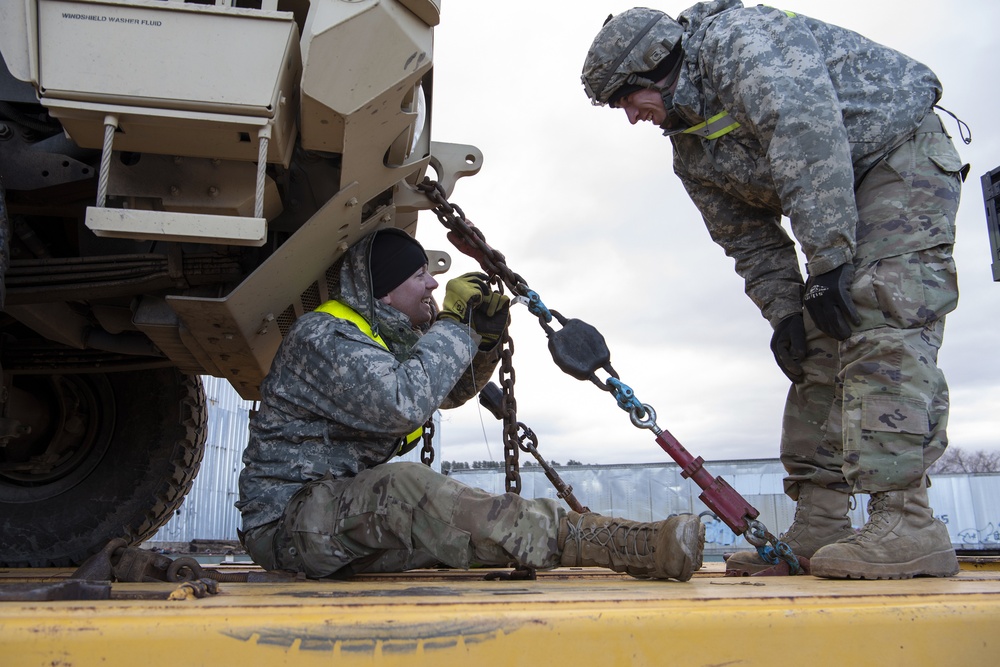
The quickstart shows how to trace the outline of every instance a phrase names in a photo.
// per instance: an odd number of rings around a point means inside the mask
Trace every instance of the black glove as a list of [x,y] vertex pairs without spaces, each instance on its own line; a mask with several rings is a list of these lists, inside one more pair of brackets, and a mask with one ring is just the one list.
[[442,308],[438,315],[438,319],[448,319],[464,324],[470,324],[473,311],[486,295],[491,293],[487,282],[488,278],[484,273],[470,272],[448,281]]
[[792,383],[798,383],[804,380],[804,373],[800,362],[804,360],[807,353],[806,336],[803,316],[800,312],[782,319],[776,327],[770,342],[770,346],[779,367]]
[[854,272],[853,264],[846,263],[830,271],[808,279],[803,300],[805,305],[817,326],[821,331],[838,340],[844,340],[851,335],[851,324],[860,325],[861,319],[850,295]]
[[482,338],[479,349],[487,352],[497,345],[506,330],[509,323],[509,315],[510,301],[507,296],[498,292],[491,292],[473,309],[471,325]]

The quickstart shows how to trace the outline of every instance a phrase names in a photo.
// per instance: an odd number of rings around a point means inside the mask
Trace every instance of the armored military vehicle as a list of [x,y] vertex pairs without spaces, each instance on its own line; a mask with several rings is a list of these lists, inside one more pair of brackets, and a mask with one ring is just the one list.
[[[77,564],[114,537],[137,543],[155,532],[181,504],[200,465],[207,430],[201,375],[227,378],[242,397],[253,401],[279,342],[296,318],[329,298],[336,279],[330,267],[355,239],[386,224],[413,231],[419,210],[431,204],[414,186],[430,175],[449,193],[458,177],[478,172],[481,156],[474,147],[431,143],[433,30],[440,17],[440,0],[11,0],[0,5],[0,222],[3,313],[0,323],[0,566]],[[438,252],[431,261],[445,269],[449,258]]]

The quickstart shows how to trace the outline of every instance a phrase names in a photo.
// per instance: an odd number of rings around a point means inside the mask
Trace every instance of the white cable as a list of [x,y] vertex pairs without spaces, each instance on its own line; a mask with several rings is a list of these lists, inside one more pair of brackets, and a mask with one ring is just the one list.
[[[483,407],[481,403],[477,400],[477,407],[480,424],[483,435],[483,440],[486,447],[490,463],[495,462],[489,443],[482,413]],[[471,345],[474,344],[470,335],[470,352],[472,356],[472,361],[470,361],[470,369],[473,386],[477,386],[475,371],[474,361],[477,350],[471,348]],[[471,322],[466,324],[468,331],[472,334]]]
[[97,199],[97,207],[101,208],[105,206],[107,195],[110,165],[112,155],[114,134],[118,126],[118,120],[116,116],[108,114],[104,120],[104,138],[100,166]]
[[263,218],[264,200],[264,195],[266,176],[267,157],[270,133],[270,126],[268,125],[261,129],[258,134],[259,143],[255,193],[255,218]]

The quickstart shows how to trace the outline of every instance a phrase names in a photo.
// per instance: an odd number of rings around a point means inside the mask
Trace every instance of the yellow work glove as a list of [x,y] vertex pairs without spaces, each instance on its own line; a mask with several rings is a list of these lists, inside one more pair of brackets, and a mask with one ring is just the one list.
[[438,319],[447,319],[464,324],[470,324],[473,309],[480,304],[484,297],[489,294],[488,277],[484,274],[476,272],[471,272],[448,281],[441,311],[438,315]]

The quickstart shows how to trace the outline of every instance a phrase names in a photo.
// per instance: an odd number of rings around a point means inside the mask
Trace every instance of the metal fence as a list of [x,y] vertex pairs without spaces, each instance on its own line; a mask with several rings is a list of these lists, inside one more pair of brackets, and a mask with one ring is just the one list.
[[237,540],[237,529],[240,525],[240,516],[234,505],[238,498],[238,478],[242,465],[241,457],[247,443],[249,414],[253,406],[252,402],[241,399],[225,379],[202,376],[208,405],[208,431],[202,464],[191,490],[180,508],[151,540],[159,542],[189,542],[196,539]]
[[[240,519],[234,504],[238,498],[238,477],[242,466],[241,457],[247,441],[247,426],[252,403],[240,399],[225,380],[203,377],[209,404],[209,429],[204,460],[189,496],[176,514],[150,541],[159,542],[189,542],[193,540],[236,540]],[[749,546],[741,536],[736,536],[697,498],[701,491],[692,481],[683,478],[676,463],[653,464],[562,466],[557,469],[582,503],[597,513],[643,521],[655,520],[682,513],[698,513],[706,524],[706,555],[719,555]],[[935,475],[928,494],[936,516],[946,523],[954,546],[964,550],[1000,550],[1000,474]],[[783,468],[777,459],[708,462],[705,467],[713,476],[722,477],[760,511],[760,520],[776,535],[792,521],[795,505],[782,491]],[[496,494],[504,492],[504,473],[500,470],[458,470],[451,473],[454,479]],[[556,498],[556,492],[539,467],[521,468],[522,496]],[[866,497],[858,495],[850,516],[855,526],[864,525]],[[436,437],[436,470],[444,456]],[[419,446],[403,459],[419,462]]]
[[[641,521],[649,521],[686,513],[698,514],[706,525],[706,555],[717,555],[751,547],[742,536],[737,536],[697,498],[701,491],[693,482],[682,477],[679,465],[666,464],[560,466],[557,471],[581,502],[594,512]],[[935,515],[945,523],[956,550],[1000,550],[1000,474],[934,475],[928,496]],[[777,459],[706,462],[705,467],[714,476],[723,478],[760,512],[759,520],[775,534],[786,528],[793,519],[795,503],[783,493],[783,468]],[[450,473],[455,479],[494,493],[504,491],[504,473],[496,470],[459,470]],[[540,468],[522,468],[520,474],[523,496],[556,498],[556,492]],[[850,515],[854,527],[865,524],[867,496],[857,495]]]
[[[196,540],[236,540],[241,518],[234,505],[238,498],[238,479],[242,466],[242,454],[247,444],[249,416],[254,403],[241,399],[226,379],[202,376],[208,405],[208,431],[202,464],[191,490],[183,504],[165,525],[151,538],[150,542],[166,542],[181,543]],[[398,460],[420,462],[420,446]],[[440,472],[440,452],[431,466]],[[435,436],[435,449],[440,449],[439,437]]]

